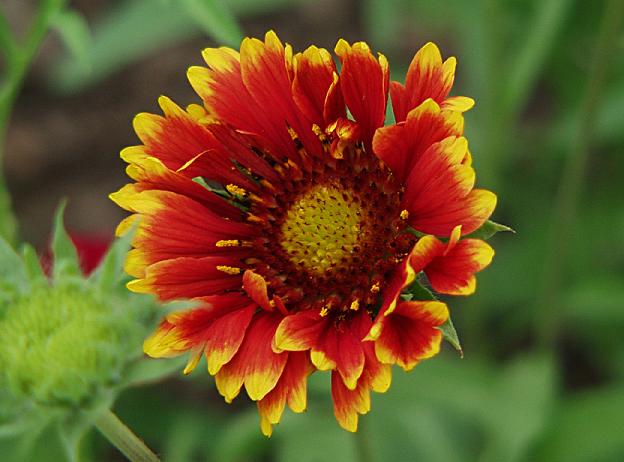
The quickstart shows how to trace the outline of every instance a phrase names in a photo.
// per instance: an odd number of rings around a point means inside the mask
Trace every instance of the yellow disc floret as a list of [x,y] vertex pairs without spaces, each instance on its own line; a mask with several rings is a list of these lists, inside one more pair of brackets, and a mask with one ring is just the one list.
[[308,191],[295,201],[287,213],[281,229],[282,233],[281,245],[290,257],[292,262],[303,267],[310,273],[319,274],[341,266],[356,250],[362,225],[362,212],[361,205],[348,193],[330,185],[320,185]]

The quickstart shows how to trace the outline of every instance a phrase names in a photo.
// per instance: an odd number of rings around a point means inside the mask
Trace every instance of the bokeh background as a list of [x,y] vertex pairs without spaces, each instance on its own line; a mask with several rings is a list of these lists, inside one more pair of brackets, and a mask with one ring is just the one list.
[[[300,51],[311,43],[332,49],[337,39],[364,40],[390,59],[393,79],[402,80],[414,52],[428,40],[437,43],[445,57],[455,55],[459,61],[454,94],[473,96],[478,105],[466,115],[466,127],[480,186],[496,191],[500,201],[493,218],[514,228],[517,234],[500,233],[491,242],[497,253],[493,265],[479,276],[477,295],[449,302],[466,355],[462,360],[447,343],[438,359],[422,363],[410,375],[396,369],[390,392],[373,396],[372,412],[360,419],[360,432],[355,436],[340,429],[333,419],[328,374],[316,374],[310,385],[308,411],[302,415],[286,414],[270,440],[260,435],[255,407],[244,398],[225,406],[202,366],[189,377],[177,377],[160,384],[125,392],[114,410],[167,461],[488,461],[600,462],[624,460],[624,35],[621,19],[622,1],[544,0],[317,0],[77,0],[69,2],[72,12],[55,23],[27,75],[9,122],[5,144],[4,167],[22,238],[45,250],[54,208],[62,197],[70,199],[65,218],[71,232],[107,240],[123,215],[106,197],[126,182],[119,149],[137,143],[130,124],[135,113],[143,111],[157,112],[156,98],[164,93],[182,105],[198,101],[185,78],[186,67],[201,63],[200,49],[221,44],[237,46],[241,35],[261,36],[270,28]],[[0,5],[16,35],[24,33],[35,13],[37,1],[1,0]],[[123,460],[98,434],[91,433],[84,445],[85,461]],[[49,437],[34,460],[63,460],[58,443]]]

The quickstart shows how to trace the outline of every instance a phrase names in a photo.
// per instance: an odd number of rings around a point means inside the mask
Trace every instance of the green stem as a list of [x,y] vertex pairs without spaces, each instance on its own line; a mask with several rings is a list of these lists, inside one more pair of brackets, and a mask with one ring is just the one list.
[[370,448],[370,442],[366,426],[364,423],[364,419],[361,416],[359,419],[357,432],[353,435],[355,439],[355,444],[357,459],[360,462],[371,462],[372,458]]
[[6,238],[9,242],[14,243],[16,239],[17,229],[17,222],[12,210],[10,195],[4,178],[3,159],[3,149],[10,115],[22,85],[25,76],[45,36],[54,17],[64,4],[66,0],[42,0],[24,44],[20,46],[12,37],[8,23],[4,15],[0,13],[0,43],[6,59],[6,71],[0,84],[0,237]]
[[582,191],[584,176],[588,161],[592,135],[594,131],[597,110],[609,66],[617,45],[618,28],[624,16],[624,2],[620,0],[609,0],[604,9],[602,21],[596,42],[591,69],[588,78],[586,93],[581,105],[576,135],[572,140],[570,152],[562,172],[559,188],[556,194],[549,238],[549,245],[545,259],[542,283],[537,295],[536,327],[538,340],[542,347],[549,347],[555,339],[558,302],[558,297],[567,255],[567,250],[573,237],[577,216],[577,203]]
[[159,462],[159,458],[146,446],[144,442],[137,437],[112,411],[108,410],[101,414],[95,423],[96,427],[109,441],[113,445],[132,462]]

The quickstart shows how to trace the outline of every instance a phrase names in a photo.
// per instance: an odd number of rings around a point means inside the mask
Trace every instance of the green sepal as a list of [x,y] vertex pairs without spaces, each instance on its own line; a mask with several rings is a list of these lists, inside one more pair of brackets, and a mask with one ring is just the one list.
[[497,223],[488,219],[482,226],[465,237],[468,238],[487,240],[497,233],[500,232],[509,232],[516,233],[513,229],[505,225]]
[[79,262],[78,255],[75,247],[64,227],[63,218],[66,205],[66,201],[62,201],[57,209],[54,219],[52,247],[53,261],[53,267],[52,274],[55,281],[64,276],[80,276],[81,272]]
[[35,248],[27,243],[22,246],[22,254],[23,262],[28,279],[31,284],[47,284],[48,282],[47,278],[41,265],[41,262]]
[[25,289],[28,285],[28,280],[27,273],[21,258],[15,251],[7,241],[0,237],[0,281],[2,282],[2,286],[17,286],[18,289]]
[[443,338],[453,346],[459,353],[462,359],[464,355],[463,350],[457,332],[452,321],[450,315],[448,319],[444,324],[436,328],[442,332]]
[[109,249],[99,265],[90,276],[89,280],[95,283],[98,287],[104,291],[112,291],[118,287],[125,276],[123,269],[127,254],[130,249],[132,240],[136,231],[136,224],[120,238],[116,239]]
[[406,294],[410,294],[410,298],[407,300],[432,301],[438,301],[437,297],[433,294],[431,290],[422,285],[419,281],[415,280],[407,289]]

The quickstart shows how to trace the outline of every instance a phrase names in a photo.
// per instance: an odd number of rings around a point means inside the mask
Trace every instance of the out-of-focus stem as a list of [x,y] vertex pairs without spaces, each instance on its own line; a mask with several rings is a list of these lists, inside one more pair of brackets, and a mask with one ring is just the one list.
[[10,196],[4,176],[3,159],[5,138],[10,115],[27,71],[48,30],[54,15],[59,12],[66,0],[41,0],[37,13],[24,44],[20,45],[13,39],[5,17],[0,11],[0,43],[5,59],[5,74],[0,82],[0,235],[13,244],[17,238],[17,223],[12,209]]
[[550,347],[555,338],[558,301],[562,280],[562,275],[568,256],[568,250],[577,220],[577,204],[583,188],[584,174],[587,166],[592,136],[594,131],[597,109],[606,78],[608,67],[617,44],[617,34],[624,15],[624,0],[609,0],[605,6],[595,47],[585,95],[581,105],[577,128],[571,144],[569,155],[563,167],[560,183],[555,199],[551,224],[549,245],[544,263],[544,271],[540,289],[537,294],[536,319],[537,338],[542,347]]
[[131,429],[124,424],[112,411],[107,410],[99,417],[95,423],[96,427],[104,437],[132,462],[159,462],[159,458],[146,446],[144,442],[133,433]]

